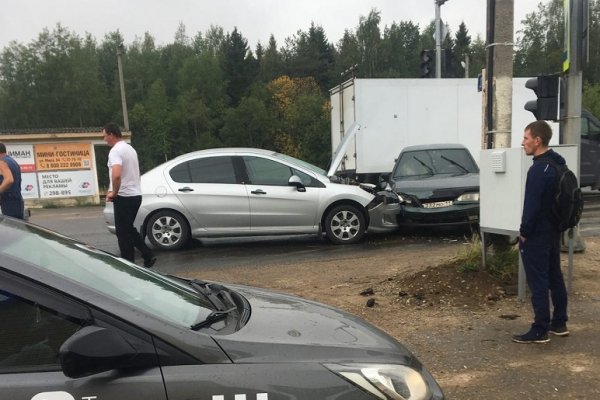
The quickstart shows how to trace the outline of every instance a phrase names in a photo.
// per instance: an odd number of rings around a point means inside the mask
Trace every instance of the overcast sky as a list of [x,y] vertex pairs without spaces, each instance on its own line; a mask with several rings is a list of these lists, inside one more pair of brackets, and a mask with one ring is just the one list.
[[[272,33],[280,48],[284,43],[284,39],[293,35],[299,30],[308,31],[311,22],[323,27],[329,41],[337,44],[345,29],[354,30],[358,26],[360,16],[367,16],[373,7],[381,12],[381,29],[393,22],[410,21],[418,23],[421,30],[435,17],[435,0],[102,0],[0,0],[0,49],[14,40],[23,44],[29,44],[45,28],[53,30],[57,23],[81,36],[89,31],[100,43],[106,33],[120,30],[128,45],[148,32],[154,37],[158,45],[172,43],[178,24],[183,23],[190,38],[198,32],[205,32],[212,25],[222,26],[226,33],[236,28],[248,41],[253,50],[259,40],[265,46]],[[460,23],[464,21],[473,39],[479,34],[485,41],[486,17],[486,0],[448,0],[441,8],[441,19],[449,25],[451,32],[455,33]],[[525,15],[536,10],[540,0],[515,0],[515,30]]]

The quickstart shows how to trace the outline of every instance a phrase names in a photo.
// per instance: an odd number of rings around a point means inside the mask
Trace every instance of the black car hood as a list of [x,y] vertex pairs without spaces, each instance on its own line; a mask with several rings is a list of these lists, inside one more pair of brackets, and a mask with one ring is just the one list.
[[479,173],[470,173],[459,175],[443,175],[423,176],[407,179],[398,180],[392,179],[393,187],[394,192],[412,195],[420,199],[443,198],[453,198],[457,197],[463,193],[473,191],[479,191]]
[[251,316],[247,324],[234,334],[212,337],[235,363],[289,362],[366,362],[411,364],[415,362],[412,354],[389,335],[360,319],[340,310],[296,297],[253,288],[227,285],[243,295],[251,304]]

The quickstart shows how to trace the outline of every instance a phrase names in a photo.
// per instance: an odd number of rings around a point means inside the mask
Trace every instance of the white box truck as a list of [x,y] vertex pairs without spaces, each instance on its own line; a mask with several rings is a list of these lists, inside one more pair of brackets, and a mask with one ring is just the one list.
[[[467,147],[477,161],[482,147],[482,132],[484,127],[482,93],[478,91],[478,79],[351,79],[330,90],[331,114],[332,170],[339,176],[365,182],[376,183],[380,175],[389,174],[394,166],[394,161],[405,146],[426,144],[459,143]],[[582,186],[599,187],[600,175],[600,122],[584,110],[582,121],[582,143],[580,175]],[[524,127],[535,119],[531,112],[525,110],[524,106],[527,101],[536,99],[535,93],[525,87],[526,78],[513,78],[512,123],[512,134],[511,147],[520,147]],[[558,123],[551,123],[554,132],[552,144],[559,144]]]

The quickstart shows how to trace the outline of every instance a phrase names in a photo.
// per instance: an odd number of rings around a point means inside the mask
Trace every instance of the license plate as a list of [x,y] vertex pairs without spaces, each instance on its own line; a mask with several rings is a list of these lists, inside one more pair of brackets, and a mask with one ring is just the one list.
[[451,206],[453,203],[454,202],[450,200],[448,201],[443,201],[427,203],[423,203],[423,207],[426,208],[438,208]]

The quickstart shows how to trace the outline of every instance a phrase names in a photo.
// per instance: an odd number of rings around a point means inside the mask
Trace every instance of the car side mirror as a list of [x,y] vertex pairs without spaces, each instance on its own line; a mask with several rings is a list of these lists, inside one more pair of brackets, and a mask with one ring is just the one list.
[[63,372],[67,377],[78,378],[125,367],[151,367],[155,365],[156,354],[145,354],[139,351],[128,341],[116,332],[98,326],[86,326],[78,331],[66,340],[59,349],[59,356]]
[[306,192],[306,188],[302,181],[301,180],[297,175],[293,175],[289,178],[288,185],[296,187],[298,192]]

